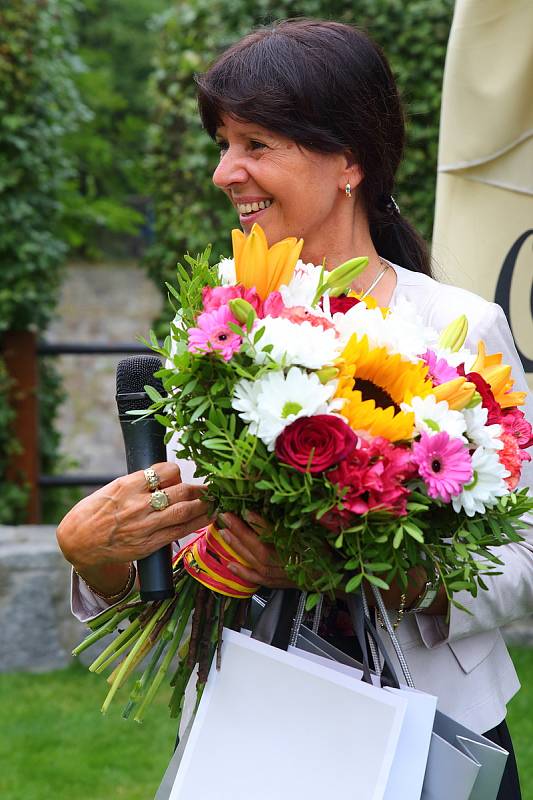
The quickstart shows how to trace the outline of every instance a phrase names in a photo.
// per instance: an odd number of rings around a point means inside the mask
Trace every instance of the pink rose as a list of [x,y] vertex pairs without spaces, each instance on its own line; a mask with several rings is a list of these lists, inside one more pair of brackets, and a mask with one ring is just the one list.
[[247,289],[239,284],[235,286],[226,286],[204,287],[202,291],[202,299],[205,313],[216,310],[223,306],[227,305],[230,300],[239,298],[243,298],[253,306],[258,316],[262,316],[262,303],[260,298],[255,289]]
[[301,472],[319,473],[338,463],[348,456],[355,448],[357,441],[356,435],[341,418],[334,415],[321,414],[310,417],[301,417],[285,428],[276,441],[276,454],[281,462],[288,464]]

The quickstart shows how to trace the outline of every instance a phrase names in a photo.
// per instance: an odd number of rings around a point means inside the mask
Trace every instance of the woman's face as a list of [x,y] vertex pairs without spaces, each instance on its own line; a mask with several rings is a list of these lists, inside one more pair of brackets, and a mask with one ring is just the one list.
[[216,137],[220,150],[220,161],[213,175],[214,184],[224,191],[236,209],[242,229],[248,233],[255,221],[262,226],[270,245],[288,236],[304,238],[306,254],[316,250],[318,256],[321,248],[320,239],[326,241],[329,234],[334,234],[345,198],[344,189],[349,169],[344,154],[320,154],[302,148],[283,136],[251,123],[224,116]]

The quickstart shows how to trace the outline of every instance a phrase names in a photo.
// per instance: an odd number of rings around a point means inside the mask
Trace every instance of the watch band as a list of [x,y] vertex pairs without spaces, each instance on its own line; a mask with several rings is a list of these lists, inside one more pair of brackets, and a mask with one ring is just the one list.
[[433,578],[427,580],[413,607],[410,608],[408,613],[421,613],[430,607],[436,601],[440,586],[440,581],[437,573]]

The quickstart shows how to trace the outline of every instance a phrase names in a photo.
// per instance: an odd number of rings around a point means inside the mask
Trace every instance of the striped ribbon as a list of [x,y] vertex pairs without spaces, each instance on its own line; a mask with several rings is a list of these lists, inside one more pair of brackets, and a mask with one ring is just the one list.
[[174,563],[182,561],[185,569],[193,578],[218,594],[241,599],[250,597],[257,591],[258,586],[236,576],[228,569],[228,565],[236,561],[246,566],[247,564],[224,540],[215,525],[211,525],[199,531],[199,535],[181,549],[174,559]]

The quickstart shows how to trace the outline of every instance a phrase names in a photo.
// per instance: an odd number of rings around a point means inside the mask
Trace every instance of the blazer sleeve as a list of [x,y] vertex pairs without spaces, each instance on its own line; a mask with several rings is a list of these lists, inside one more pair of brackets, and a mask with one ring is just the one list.
[[[504,563],[501,574],[484,579],[489,590],[480,590],[476,598],[466,591],[457,592],[455,598],[472,613],[468,614],[452,606],[448,625],[442,617],[420,614],[415,616],[423,642],[429,648],[445,642],[452,642],[480,633],[495,629],[533,613],[533,513],[523,516],[524,527],[521,533],[525,540],[519,543],[513,543],[494,550]],[[482,315],[471,331],[466,343],[472,351],[476,351],[478,339],[484,339],[488,353],[502,352],[504,363],[511,365],[515,383],[514,390],[528,391],[525,375],[504,313],[498,305],[488,302]],[[520,486],[528,488],[533,495],[533,460],[523,465]],[[522,408],[529,422],[533,423],[533,397],[528,393],[526,404]],[[533,447],[528,452],[533,456]]]

